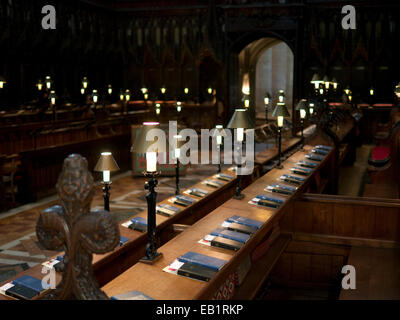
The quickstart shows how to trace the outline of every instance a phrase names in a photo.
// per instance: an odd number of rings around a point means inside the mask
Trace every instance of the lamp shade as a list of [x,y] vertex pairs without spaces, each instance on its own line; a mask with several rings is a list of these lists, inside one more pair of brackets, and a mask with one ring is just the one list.
[[396,96],[400,97],[400,81],[399,83],[395,88],[394,92],[396,95]]
[[94,169],[94,171],[100,172],[105,171],[109,171],[111,172],[120,170],[119,166],[118,165],[113,157],[111,152],[103,152],[100,157]]
[[56,95],[55,91],[51,91],[48,97],[49,97],[50,100],[55,99],[57,99],[57,95]]
[[86,89],[88,86],[89,82],[87,78],[88,77],[84,77],[82,80],[82,87]]
[[311,83],[321,83],[322,81],[320,77],[317,73],[315,73],[312,78]]
[[2,76],[0,74],[0,83],[5,84],[6,83],[6,79]]
[[334,79],[333,77],[332,82],[333,85],[335,90],[337,87],[338,83],[335,77]]
[[301,99],[298,103],[296,109],[297,110],[306,110],[307,108],[307,100],[305,99]]
[[269,104],[269,103],[271,100],[271,96],[267,91],[264,96],[264,102],[265,104]]
[[250,118],[246,109],[236,109],[234,113],[227,126],[230,129],[241,128],[245,129],[254,128],[254,125]]
[[285,103],[277,103],[277,104],[272,114],[273,117],[289,117],[290,115],[286,107]]
[[[146,139],[147,134],[153,129],[159,129],[159,122],[144,122],[142,127],[139,132],[131,149],[131,151],[138,153],[157,152],[168,152],[168,148],[169,148],[167,139],[163,142],[157,139],[156,141],[152,140],[148,141]],[[152,147],[151,150],[148,148]]]

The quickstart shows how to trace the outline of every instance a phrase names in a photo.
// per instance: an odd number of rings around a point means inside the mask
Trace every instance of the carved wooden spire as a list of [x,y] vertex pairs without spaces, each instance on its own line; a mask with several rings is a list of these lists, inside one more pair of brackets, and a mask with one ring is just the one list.
[[119,244],[120,236],[118,226],[108,211],[98,211],[90,212],[90,207],[93,196],[93,178],[88,169],[87,159],[77,154],[72,154],[64,160],[63,168],[58,180],[56,188],[61,201],[61,206],[54,206],[41,212],[36,228],[37,236],[41,244],[49,250],[65,251],[63,277],[57,288],[48,292],[42,299],[68,299],[91,300],[108,299],[107,295],[100,290],[97,282],[94,277],[92,269],[92,253],[103,254],[114,249]]

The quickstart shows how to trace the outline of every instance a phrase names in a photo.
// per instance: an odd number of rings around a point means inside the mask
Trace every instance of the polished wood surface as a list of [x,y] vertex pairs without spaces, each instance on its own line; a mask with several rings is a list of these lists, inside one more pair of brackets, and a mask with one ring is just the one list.
[[356,289],[342,289],[340,295],[340,300],[400,300],[400,249],[369,248],[357,247],[352,247],[347,264],[354,266],[356,273]]
[[[284,173],[288,173],[291,167],[304,158],[305,153],[298,152],[285,161],[283,169],[274,169],[247,187],[243,192],[245,196],[243,200],[229,200],[202,219],[163,246],[158,251],[163,253],[163,257],[152,265],[138,263],[103,287],[104,291],[110,296],[132,290],[139,290],[156,299],[209,299],[230,274],[234,272],[245,256],[252,252],[291,205],[291,201],[310,183],[317,169],[312,173],[298,189],[295,194],[289,197],[279,209],[261,208],[247,203],[257,194],[263,193],[263,189],[269,184],[276,181]],[[235,253],[228,250],[200,245],[198,241],[228,218],[235,214],[265,222],[259,230],[239,251]],[[193,251],[229,261],[210,282],[206,283],[166,273],[161,270],[175,259],[188,251]],[[331,151],[319,165],[324,166],[332,155]],[[306,150],[310,150],[311,146],[305,146]]]
[[284,220],[288,223],[280,227],[295,233],[304,233],[324,235],[330,235],[340,237],[374,239],[379,240],[400,241],[400,200],[392,199],[391,200],[372,198],[358,198],[342,196],[318,195],[306,195],[294,202],[291,220]]
[[[227,182],[221,181],[224,185],[216,189],[202,184],[202,181],[209,179],[216,179],[214,174],[191,187],[196,187],[210,191],[206,197],[200,199],[193,204],[185,208],[181,207],[182,211],[171,217],[167,217],[157,214],[156,218],[158,242],[162,244],[166,242],[176,235],[173,229],[173,224],[179,224],[190,225],[213,210],[227,200],[232,197],[236,186],[236,177],[234,171],[226,170],[222,172],[234,176],[232,180]],[[93,255],[93,269],[96,277],[100,285],[104,285],[123,272],[144,256],[145,248],[147,241],[147,234],[124,227],[120,223],[120,234],[130,240],[127,243],[104,255]],[[18,275],[28,274],[40,278],[44,276],[41,273],[42,266],[38,265]],[[272,150],[263,153],[269,155],[270,159],[276,158],[276,151]],[[251,177],[242,180],[243,187],[252,182]],[[147,218],[147,213],[143,212],[135,216]],[[57,272],[57,283],[61,278]],[[161,202],[171,204],[167,199]],[[5,296],[0,295],[0,301]],[[283,151],[287,151],[286,146]],[[188,188],[180,191],[184,192]]]

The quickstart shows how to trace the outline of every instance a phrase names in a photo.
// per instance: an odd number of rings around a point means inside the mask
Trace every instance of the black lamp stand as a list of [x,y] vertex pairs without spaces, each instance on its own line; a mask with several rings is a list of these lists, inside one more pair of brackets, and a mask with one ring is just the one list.
[[267,125],[268,123],[268,104],[265,104],[265,108],[266,120]]
[[106,211],[110,211],[110,207],[109,203],[110,199],[110,192],[111,186],[110,186],[112,182],[111,181],[109,182],[103,182],[104,185],[102,189],[103,190],[104,206],[104,210]]
[[157,252],[155,235],[156,231],[156,201],[157,193],[154,188],[157,186],[158,182],[156,178],[159,174],[159,172],[144,172],[144,176],[150,178],[150,180],[146,182],[144,188],[149,191],[146,194],[146,198],[148,207],[147,228],[147,232],[149,240],[145,250],[146,254],[140,261],[145,263],[152,264],[162,256],[162,253]]
[[281,146],[282,132],[282,128],[278,127],[278,164],[276,168],[280,169],[284,168],[283,167],[281,163]]
[[238,146],[238,150],[239,160],[237,166],[237,172],[236,170],[237,178],[237,185],[234,196],[232,197],[235,199],[240,200],[244,198],[244,196],[241,192],[241,166],[242,168],[241,159],[242,146],[241,143],[239,148]]
[[221,145],[218,144],[217,146],[218,150],[218,171],[216,172],[220,173],[221,171]]
[[302,119],[300,119],[301,131],[301,147],[300,151],[304,152],[305,151],[304,146],[304,120]]
[[180,192],[179,187],[179,167],[180,161],[179,163],[179,158],[177,158],[176,161],[177,161],[176,164],[176,187],[175,194],[178,195],[179,195]]

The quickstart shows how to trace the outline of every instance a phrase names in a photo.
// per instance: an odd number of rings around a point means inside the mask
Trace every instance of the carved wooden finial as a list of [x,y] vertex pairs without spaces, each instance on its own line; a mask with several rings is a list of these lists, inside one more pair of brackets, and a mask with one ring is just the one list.
[[65,251],[63,277],[57,288],[48,292],[42,299],[70,299],[91,300],[108,299],[107,295],[100,289],[94,277],[92,267],[92,253],[102,254],[112,250],[119,244],[120,237],[119,228],[109,212],[101,210],[90,212],[90,207],[93,196],[93,178],[88,169],[87,159],[77,154],[72,154],[64,160],[63,168],[58,180],[56,188],[61,201],[61,206],[54,206],[41,212],[36,228],[37,237],[42,245],[49,250]]

